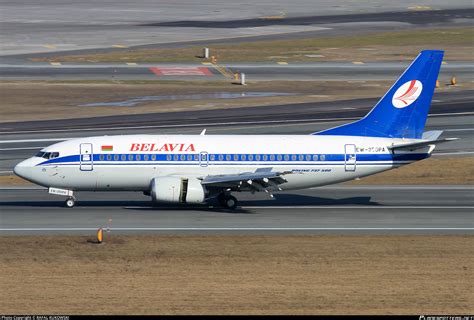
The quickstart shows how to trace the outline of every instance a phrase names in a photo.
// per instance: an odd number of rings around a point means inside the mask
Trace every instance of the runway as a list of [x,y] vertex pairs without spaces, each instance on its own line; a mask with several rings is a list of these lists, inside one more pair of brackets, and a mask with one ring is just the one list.
[[[229,64],[221,63],[226,69],[225,75],[212,65],[194,64],[144,64],[140,63],[131,65],[124,64],[64,63],[57,65],[52,65],[48,63],[0,64],[0,72],[2,80],[161,80],[224,80],[229,74],[240,73],[245,73],[247,81],[296,80],[331,80],[348,81],[395,80],[407,66],[409,62],[356,62],[325,62],[280,64],[274,63],[255,63]],[[439,78],[440,82],[449,83],[452,76],[456,76],[457,80],[461,83],[474,81],[474,64],[470,62],[461,62],[455,61],[442,65]],[[164,73],[158,73],[154,70],[164,70]]]
[[237,234],[260,233],[318,234],[322,233],[431,234],[474,234],[474,188],[469,186],[331,186],[291,192],[282,192],[275,195],[275,201],[263,194],[237,194],[241,205],[235,212],[213,206],[172,206],[164,204],[153,206],[148,198],[138,193],[109,193],[77,192],[78,205],[71,209],[62,208],[63,198],[47,194],[44,189],[1,189],[0,214],[1,219],[0,234],[65,234],[76,233],[93,235],[95,230],[100,227],[108,229],[114,234],[123,233],[173,233],[192,234],[233,233]]

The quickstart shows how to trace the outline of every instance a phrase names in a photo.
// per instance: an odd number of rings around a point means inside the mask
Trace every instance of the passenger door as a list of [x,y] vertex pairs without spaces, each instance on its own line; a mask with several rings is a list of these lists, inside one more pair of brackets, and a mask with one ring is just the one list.
[[80,170],[83,171],[92,171],[93,169],[93,147],[91,143],[84,143],[80,144]]

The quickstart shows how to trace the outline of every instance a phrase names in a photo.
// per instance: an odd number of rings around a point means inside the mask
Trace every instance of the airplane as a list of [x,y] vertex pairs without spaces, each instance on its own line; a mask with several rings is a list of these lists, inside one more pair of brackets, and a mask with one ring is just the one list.
[[205,203],[214,198],[225,208],[233,209],[237,208],[237,200],[232,194],[239,192],[266,192],[273,197],[273,192],[323,186],[368,176],[428,158],[437,144],[455,139],[439,139],[442,131],[423,132],[444,53],[438,50],[423,50],[414,60],[395,83],[365,117],[354,122],[306,135],[205,135],[205,130],[199,135],[126,135],[79,138],[56,143],[43,149],[34,156],[17,164],[14,169],[15,174],[36,184],[47,187],[51,194],[66,196],[65,206],[72,208],[75,204],[74,191],[139,191],[151,197],[154,202],[183,203],[188,204]]

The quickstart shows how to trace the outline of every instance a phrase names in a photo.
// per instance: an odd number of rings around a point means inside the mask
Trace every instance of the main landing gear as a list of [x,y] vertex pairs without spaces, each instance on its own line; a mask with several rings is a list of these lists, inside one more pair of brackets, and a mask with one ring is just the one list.
[[220,193],[218,197],[219,204],[228,209],[229,209],[233,210],[236,209],[238,201],[237,200],[235,197],[229,194],[224,193]]

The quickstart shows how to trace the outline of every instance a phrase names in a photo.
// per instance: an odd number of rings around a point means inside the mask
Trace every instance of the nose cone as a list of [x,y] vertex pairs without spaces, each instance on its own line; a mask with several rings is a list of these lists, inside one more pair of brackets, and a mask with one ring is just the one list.
[[32,168],[30,164],[27,163],[30,161],[26,160],[17,164],[14,168],[14,170],[13,170],[16,175],[27,180],[31,180],[31,174]]

